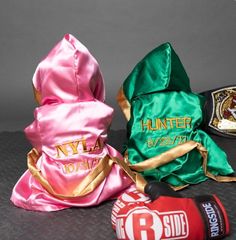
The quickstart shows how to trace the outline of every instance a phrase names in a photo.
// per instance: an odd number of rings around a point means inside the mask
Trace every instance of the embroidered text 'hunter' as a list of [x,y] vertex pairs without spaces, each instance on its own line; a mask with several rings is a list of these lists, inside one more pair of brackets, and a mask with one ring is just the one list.
[[184,129],[188,128],[192,128],[191,127],[192,118],[188,117],[176,117],[172,118],[166,118],[162,119],[158,118],[152,120],[150,119],[145,120],[147,121],[141,120],[141,125],[142,131],[146,130],[153,131],[167,129],[180,128]]

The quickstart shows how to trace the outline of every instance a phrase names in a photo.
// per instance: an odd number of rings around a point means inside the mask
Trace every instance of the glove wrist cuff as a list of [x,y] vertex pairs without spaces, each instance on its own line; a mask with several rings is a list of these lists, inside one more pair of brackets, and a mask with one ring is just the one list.
[[199,196],[194,198],[197,208],[198,208],[203,220],[205,227],[206,240],[207,239],[220,239],[225,236],[229,234],[229,221],[227,216],[226,211],[218,197],[215,195],[205,195],[203,196]]

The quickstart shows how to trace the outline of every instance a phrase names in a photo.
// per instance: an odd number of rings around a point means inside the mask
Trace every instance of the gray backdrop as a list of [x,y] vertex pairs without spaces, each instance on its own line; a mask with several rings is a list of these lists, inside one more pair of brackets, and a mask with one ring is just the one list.
[[118,89],[128,74],[139,60],[151,50],[162,43],[167,41],[171,42],[182,61],[190,78],[192,89],[196,92],[231,84],[235,84],[236,16],[236,0],[230,0],[115,0],[102,0],[98,1],[86,0],[1,0],[0,15],[0,76],[1,80],[0,95],[0,131],[6,130],[10,131],[21,130],[33,120],[33,110],[35,106],[31,86],[31,78],[40,59],[62,38],[65,33],[71,33],[81,41],[91,52],[99,62],[105,79],[106,87],[106,102],[116,109],[112,129],[118,129],[125,128],[125,121],[119,109],[115,99]]

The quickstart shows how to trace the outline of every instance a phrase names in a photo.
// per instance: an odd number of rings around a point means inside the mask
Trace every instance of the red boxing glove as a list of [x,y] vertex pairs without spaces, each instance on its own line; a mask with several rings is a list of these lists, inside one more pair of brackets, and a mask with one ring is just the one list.
[[[193,240],[212,239],[221,239],[229,234],[229,221],[225,209],[217,196],[213,195],[201,196],[194,198],[186,198],[167,196],[161,196],[152,203],[145,194],[135,192],[122,194],[114,205],[112,212],[112,217],[113,227],[119,240],[136,240],[183,239]],[[132,201],[127,201],[129,197]]]
[[131,191],[123,193],[116,201],[113,206],[112,210],[111,219],[112,227],[115,231],[116,229],[116,222],[117,216],[122,208],[123,208],[128,205],[132,205],[141,202],[147,203],[151,202],[151,200],[148,195],[142,193],[137,190],[131,190]]

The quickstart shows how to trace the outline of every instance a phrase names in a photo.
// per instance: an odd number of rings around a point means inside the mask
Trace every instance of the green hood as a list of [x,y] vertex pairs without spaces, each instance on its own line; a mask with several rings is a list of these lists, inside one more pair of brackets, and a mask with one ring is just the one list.
[[179,58],[172,47],[170,43],[164,43],[149,53],[137,64],[133,70],[129,75],[125,81],[123,85],[123,90],[126,97],[129,102],[134,98],[138,96],[160,91],[167,90],[171,90],[178,91],[180,90],[189,92],[191,90],[188,77],[182,64]]

